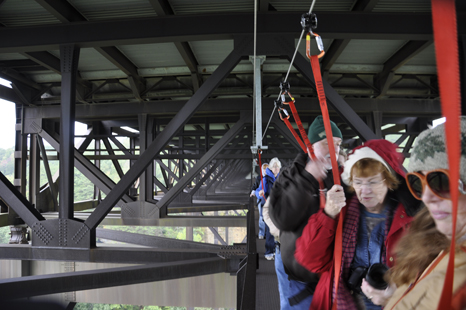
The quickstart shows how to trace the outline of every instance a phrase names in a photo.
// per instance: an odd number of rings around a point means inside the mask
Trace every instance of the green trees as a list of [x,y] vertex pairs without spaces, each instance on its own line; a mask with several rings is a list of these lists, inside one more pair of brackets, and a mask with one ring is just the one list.
[[13,148],[5,149],[0,148],[0,172],[1,172],[7,177],[10,182],[13,182],[14,176],[14,150]]

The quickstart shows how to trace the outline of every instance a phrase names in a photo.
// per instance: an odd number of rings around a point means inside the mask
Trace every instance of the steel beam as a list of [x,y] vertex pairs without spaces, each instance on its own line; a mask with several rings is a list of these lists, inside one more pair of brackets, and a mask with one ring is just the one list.
[[9,208],[13,209],[21,218],[25,223],[32,227],[36,223],[45,219],[15,187],[14,185],[10,183],[8,179],[0,171],[0,198],[7,204]]
[[53,294],[71,291],[76,291],[133,284],[169,280],[224,272],[228,272],[228,265],[227,261],[221,258],[205,258],[179,262],[171,262],[138,266],[103,269],[87,271],[72,272],[49,275],[32,276],[17,278],[0,280],[0,299],[3,300]]
[[[95,228],[101,222],[132,184],[152,161],[159,152],[184,125],[189,118],[195,113],[200,106],[220,83],[227,76],[240,60],[243,53],[240,47],[233,50],[214,73],[191,98],[182,109],[170,122],[165,128],[149,146],[145,152],[141,154],[139,159],[133,165],[125,175],[90,216],[85,222],[88,227]],[[243,48],[251,43],[249,41],[241,43]]]
[[[179,181],[179,177],[161,160],[160,159],[156,159],[155,162],[159,164],[160,168],[171,176],[172,178],[178,182]],[[181,155],[177,154],[173,154],[175,155],[166,155],[166,158],[169,159],[173,159],[180,158]],[[162,158],[165,156],[161,155],[163,156],[158,155],[157,158]]]
[[0,98],[4,99],[5,100],[19,103],[21,100],[15,91],[11,88],[7,87],[3,85],[0,85]]
[[252,121],[250,114],[249,115],[245,115],[222,137],[197,163],[186,175],[184,175],[172,189],[160,199],[157,205],[160,209],[161,214],[166,215],[166,207],[186,186],[208,163],[212,161],[215,157],[244,127],[246,123]]
[[49,260],[72,261],[104,263],[146,264],[149,263],[162,263],[194,259],[211,258],[217,256],[218,249],[194,248],[190,249],[184,248],[158,248],[136,247],[101,247],[89,249],[81,249],[69,247],[65,249],[59,248],[36,247],[29,245],[24,245],[18,244],[16,245],[0,244],[0,259],[25,260]]
[[[354,131],[365,141],[377,138],[374,133],[362,120],[348,104],[331,86],[326,80],[322,80],[322,85],[325,91],[326,98],[332,105],[337,112]],[[309,63],[302,55],[298,53],[294,61],[294,66],[315,86],[315,82],[311,67]],[[289,59],[292,60],[293,50],[288,55]]]
[[[141,113],[145,113],[153,115],[162,114],[174,114],[181,110],[185,102],[176,100],[172,101],[165,101],[150,101],[143,103],[133,102],[129,105],[127,102],[115,103],[111,103],[100,105],[80,105],[76,106],[76,116],[77,120],[81,119],[87,121],[95,119],[126,117],[130,115],[136,115]],[[349,98],[345,101],[350,105],[353,110],[359,114],[366,113],[371,113],[375,108],[387,114],[395,114],[413,116],[420,114],[441,115],[440,106],[440,101],[437,99],[368,99],[366,98],[356,99]],[[252,98],[236,98],[234,99],[209,99],[199,108],[199,113],[219,113],[243,110],[252,110]],[[43,106],[41,107],[25,107],[25,119],[38,119],[36,118],[48,119],[59,118],[60,112],[59,106]],[[317,98],[297,98],[295,106],[300,113],[319,113],[320,109],[319,103]],[[264,114],[268,118],[271,112],[264,110]],[[117,130],[117,132],[115,127],[114,132],[124,134],[124,130]],[[157,121],[164,125],[164,120],[161,119]],[[217,121],[218,117],[211,120]],[[306,65],[310,65],[306,60]]]
[[59,169],[60,173],[59,184],[59,195],[60,199],[59,208],[60,219],[73,219],[74,187],[74,141],[75,109],[76,87],[76,80],[78,72],[78,66],[80,49],[72,44],[60,46],[62,84],[61,91],[61,96],[60,139],[60,162]]
[[52,177],[48,159],[44,144],[43,143],[42,137],[38,136],[37,138],[37,142],[39,146],[42,157],[43,162],[50,190],[52,196],[52,200],[54,205],[54,210],[58,210],[58,203],[57,199],[58,195],[55,188],[54,182]]
[[126,75],[131,76],[139,83],[144,86],[144,80],[139,76],[138,69],[122,52],[115,47],[109,46],[105,47],[97,47],[96,50],[101,53],[104,57],[114,64],[117,68],[124,72]]
[[[84,22],[88,20],[67,1],[53,0],[35,0],[39,4],[63,23],[76,22]],[[106,58],[127,75],[137,80],[141,84],[143,85],[143,79],[140,78],[135,65],[115,47],[107,46],[105,47],[96,48],[96,50],[102,54]],[[38,60],[30,53],[27,55],[32,59]],[[91,87],[88,83],[86,87]],[[39,59],[39,63],[41,63]]]
[[380,92],[379,96],[385,96],[389,88],[395,71],[399,68],[405,64],[415,56],[428,47],[432,45],[433,41],[431,40],[420,40],[418,41],[409,41],[389,59],[384,63],[384,67],[382,71],[374,78],[376,85],[378,85]]
[[98,228],[96,231],[96,236],[99,238],[116,241],[152,247],[155,248],[178,249],[191,249],[215,251],[219,251],[221,248],[221,246],[212,244],[197,242],[160,237],[120,231],[107,229],[102,229]]
[[212,174],[218,167],[221,163],[220,159],[219,161],[218,159],[212,166],[197,183],[193,189],[189,192],[189,195],[193,196],[204,183]]
[[[212,216],[203,216],[197,217],[189,216],[177,216],[171,215],[165,218],[158,219],[156,218],[151,219],[147,218],[141,219],[136,218],[128,219],[122,219],[120,213],[109,213],[102,223],[104,225],[112,225],[116,226],[121,225],[148,226],[186,227],[184,226],[195,227],[211,227],[215,226],[226,227],[246,227],[246,222],[244,217],[232,216],[220,216],[216,217]],[[221,203],[237,203],[237,209],[243,209],[244,201],[235,201],[235,197],[231,198],[229,196],[229,200],[222,200]],[[75,218],[84,221],[89,217],[90,213],[82,212],[75,212]],[[56,219],[59,215],[55,212],[51,212],[42,214],[47,220],[52,219]],[[186,207],[184,204],[180,207]],[[209,200],[208,202],[213,202]]]
[[[102,140],[107,151],[110,156],[114,156],[115,154],[115,153],[110,143],[108,138],[107,138],[102,139]],[[112,162],[120,178],[122,178],[124,174],[120,164],[117,159],[112,159]]]
[[[34,52],[21,53],[25,56],[48,69],[58,74],[62,74],[60,64],[61,60],[48,52],[44,51],[38,51]],[[74,82],[77,82],[84,87],[91,88],[91,84],[87,81],[84,80],[77,75]]]
[[[115,183],[83,155],[75,149],[74,152],[74,164],[77,169],[82,173],[94,184],[107,195],[115,185]],[[60,143],[51,135],[45,130],[41,130],[39,134],[54,148],[58,151],[60,148]],[[121,199],[122,199],[121,204],[133,201],[128,195],[124,194]]]
[[[181,15],[120,20],[109,20],[66,24],[23,27],[6,27],[0,28],[0,36],[10,39],[0,41],[0,53],[11,52],[55,50],[59,45],[72,43],[79,44],[80,48],[132,44],[138,44],[216,39],[220,38],[229,39],[232,32],[231,25],[235,25],[234,33],[240,35],[253,35],[253,13],[226,13],[224,14],[203,14]],[[432,39],[432,24],[431,15],[427,13],[408,13],[401,15],[397,13],[333,12],[319,12],[320,35],[325,38],[354,39],[385,39],[428,40]],[[275,12],[262,14],[258,20],[258,34],[279,35],[299,35],[301,28],[299,23],[276,23],[276,20],[299,20],[303,12]],[[459,12],[457,17],[459,34],[464,34],[465,12]]]
[[82,16],[70,3],[66,1],[56,0],[34,0],[39,4],[55,17],[63,23],[74,22],[78,22],[87,21],[87,19]]

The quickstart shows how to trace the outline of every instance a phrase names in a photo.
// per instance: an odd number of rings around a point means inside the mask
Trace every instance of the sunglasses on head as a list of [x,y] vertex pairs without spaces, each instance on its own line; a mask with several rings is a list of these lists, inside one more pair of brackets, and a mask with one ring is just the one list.
[[[422,200],[422,196],[425,186],[429,187],[433,194],[442,199],[450,199],[450,179],[448,170],[444,169],[438,169],[430,171],[425,175],[417,172],[406,173],[406,178],[407,183],[408,187],[414,197],[419,200]],[[464,188],[463,182],[459,179],[459,192],[464,195],[466,192]]]

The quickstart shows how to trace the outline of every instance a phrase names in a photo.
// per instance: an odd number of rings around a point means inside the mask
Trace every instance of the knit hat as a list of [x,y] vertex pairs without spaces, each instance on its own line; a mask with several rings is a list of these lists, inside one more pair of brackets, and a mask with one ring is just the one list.
[[[326,138],[326,136],[324,124],[323,119],[321,115],[320,115],[316,117],[316,118],[309,127],[308,133],[308,137],[310,141],[311,145]],[[342,134],[340,130],[337,126],[333,121],[330,121],[332,132],[334,137],[342,138]]]
[[344,165],[344,170],[341,176],[343,182],[348,185],[350,184],[350,177],[352,169],[355,163],[362,159],[368,158],[376,160],[380,162],[393,174],[397,174],[404,178],[405,172],[402,166],[403,156],[396,151],[397,146],[389,141],[381,139],[373,140],[367,141],[364,145],[357,147],[349,154],[348,159]]
[[[417,138],[411,153],[408,169],[410,172],[414,171],[442,169],[449,169],[448,158],[445,142],[446,141],[445,134],[445,124],[441,124],[432,129],[428,129],[422,132]],[[466,182],[466,116],[461,116],[460,121],[461,150],[460,167],[460,177],[463,182]]]

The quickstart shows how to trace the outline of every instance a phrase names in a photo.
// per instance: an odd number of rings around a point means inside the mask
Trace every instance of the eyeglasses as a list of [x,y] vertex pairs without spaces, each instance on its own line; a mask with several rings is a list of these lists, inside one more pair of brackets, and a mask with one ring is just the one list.
[[[429,187],[433,194],[442,199],[450,199],[450,188],[449,171],[445,169],[438,169],[430,171],[425,175],[415,172],[407,173],[406,178],[407,184],[409,189],[414,197],[419,200],[422,200],[422,196],[425,186]],[[459,190],[462,195],[466,194],[466,192],[464,189],[463,182],[459,179]]]
[[351,185],[356,189],[360,188],[365,185],[371,188],[375,188],[381,185],[382,185],[385,180],[384,178],[383,180],[375,181],[371,181],[367,183],[363,183],[363,182],[358,180],[354,181],[353,181]]

